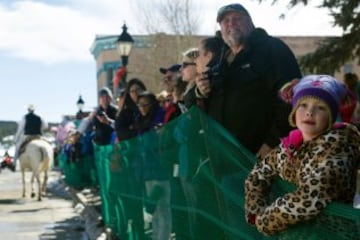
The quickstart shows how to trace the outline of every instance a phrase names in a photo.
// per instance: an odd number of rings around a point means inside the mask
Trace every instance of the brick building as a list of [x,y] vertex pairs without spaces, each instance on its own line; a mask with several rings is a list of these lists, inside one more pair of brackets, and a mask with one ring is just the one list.
[[[148,89],[156,93],[161,90],[161,81],[162,77],[159,71],[159,67],[167,67],[175,63],[180,63],[181,59],[181,53],[191,47],[196,47],[200,40],[208,36],[177,36],[160,33],[153,35],[142,35],[132,36],[135,42],[129,57],[127,80],[135,77],[144,81]],[[96,36],[90,50],[96,62],[96,67],[97,89],[106,86],[110,87],[115,93],[112,80],[118,68],[122,66],[121,59],[116,50],[115,42],[118,36],[116,35],[108,35],[104,36]],[[285,37],[279,37],[287,43],[297,57],[299,57],[315,50],[319,41],[325,37],[295,37]],[[342,67],[340,72],[336,72],[335,76],[341,80],[344,73],[350,71],[354,72],[360,75],[360,67],[354,62],[350,62]]]

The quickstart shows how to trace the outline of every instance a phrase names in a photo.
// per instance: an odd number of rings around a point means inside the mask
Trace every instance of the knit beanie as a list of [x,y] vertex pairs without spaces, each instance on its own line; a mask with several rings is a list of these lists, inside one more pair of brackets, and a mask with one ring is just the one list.
[[293,91],[292,106],[292,110],[289,116],[289,122],[291,126],[296,127],[295,120],[295,113],[298,107],[301,100],[307,97],[315,98],[323,101],[327,105],[330,112],[330,124],[334,123],[337,117],[339,107],[342,101],[346,94],[346,86],[331,76],[327,75],[309,75],[302,78],[299,83],[294,86]]

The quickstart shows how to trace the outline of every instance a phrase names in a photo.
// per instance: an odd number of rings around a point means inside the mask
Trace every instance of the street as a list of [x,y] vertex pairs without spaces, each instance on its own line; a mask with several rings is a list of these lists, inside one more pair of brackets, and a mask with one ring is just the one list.
[[42,202],[37,201],[37,198],[30,198],[30,182],[31,172],[26,172],[26,198],[22,198],[21,171],[12,172],[7,169],[3,169],[0,174],[0,231],[1,239],[10,239],[14,240],[19,239],[35,240],[55,239],[69,239],[84,240],[88,239],[85,233],[84,222],[82,218],[73,205],[73,200],[69,194],[64,190],[64,186],[59,181],[60,172],[51,171],[49,175],[48,190],[47,195],[43,198]]

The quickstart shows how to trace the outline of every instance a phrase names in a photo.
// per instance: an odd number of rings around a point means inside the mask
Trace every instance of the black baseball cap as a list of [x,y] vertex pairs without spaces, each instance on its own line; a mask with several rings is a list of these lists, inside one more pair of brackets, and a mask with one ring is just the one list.
[[167,71],[174,72],[178,72],[180,70],[181,66],[180,64],[175,64],[167,68],[166,68],[163,67],[159,68],[159,70],[162,74],[166,74]]
[[247,14],[245,15],[250,16],[247,10],[240,4],[230,4],[222,7],[218,10],[217,17],[217,22],[220,23],[224,16],[229,12],[237,12]]

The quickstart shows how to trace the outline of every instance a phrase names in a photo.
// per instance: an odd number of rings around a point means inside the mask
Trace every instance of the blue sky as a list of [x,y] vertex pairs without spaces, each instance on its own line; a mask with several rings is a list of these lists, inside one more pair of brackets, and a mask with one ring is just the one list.
[[[89,110],[96,106],[96,70],[95,61],[89,50],[94,39],[97,34],[120,34],[121,27],[125,20],[129,28],[129,32],[134,35],[146,33],[141,23],[138,19],[136,4],[139,0],[0,0],[0,78],[2,93],[0,97],[0,120],[9,120],[18,121],[26,111],[27,104],[34,104],[38,113],[50,122],[59,122],[63,114],[73,114],[77,111],[76,104],[79,94],[83,96],[85,103],[85,108]],[[251,14],[256,26],[263,27],[271,34],[280,36],[291,35],[338,35],[342,32],[338,29],[333,29],[326,11],[314,7],[296,8],[288,11],[285,6],[263,4],[259,5],[255,0],[241,1]],[[220,6],[237,1],[220,0],[195,0],[196,6],[200,21],[200,35],[211,34],[218,28],[215,19],[217,10]],[[277,17],[284,12],[288,14],[285,20],[281,20]],[[161,0],[148,0],[142,4],[152,4]]]

